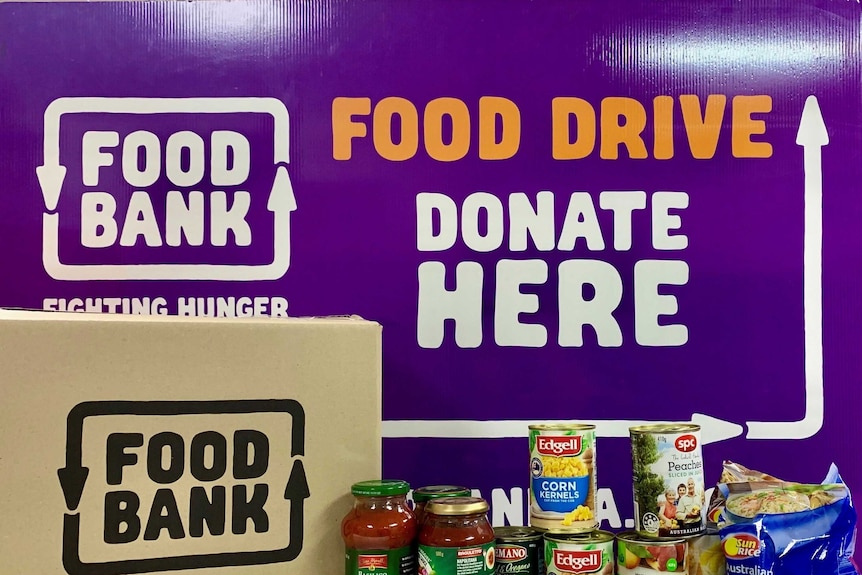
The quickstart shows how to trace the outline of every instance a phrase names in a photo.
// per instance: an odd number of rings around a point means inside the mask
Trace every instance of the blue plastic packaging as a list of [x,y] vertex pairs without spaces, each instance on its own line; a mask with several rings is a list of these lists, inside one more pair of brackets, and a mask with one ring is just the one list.
[[[779,483],[719,484],[719,488],[727,501],[720,520],[720,533],[727,566],[727,575],[859,575],[851,561],[855,540],[856,513],[850,493],[833,463],[824,482],[819,486]],[[758,513],[751,517],[733,513],[735,499],[738,503],[737,511],[747,502],[758,502],[769,499],[770,513]],[[812,508],[782,513],[784,503],[790,508],[809,498]]]

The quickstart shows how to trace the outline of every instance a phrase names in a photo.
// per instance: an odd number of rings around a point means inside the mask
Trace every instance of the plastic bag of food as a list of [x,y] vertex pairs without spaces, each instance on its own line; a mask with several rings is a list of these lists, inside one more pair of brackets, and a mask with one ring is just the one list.
[[725,575],[726,569],[725,558],[718,531],[708,531],[702,535],[688,539],[688,567],[687,571],[688,575]]
[[726,501],[725,509],[722,513],[720,534],[726,561],[726,575],[858,575],[851,562],[855,541],[856,514],[849,491],[839,475],[836,465],[832,465],[822,485],[813,485],[768,481],[722,484],[718,486]]
[[[771,482],[782,483],[782,480],[768,474],[758,471],[752,470],[740,464],[725,460],[723,463],[722,473],[718,484],[728,484],[758,482]],[[717,529],[719,518],[724,509],[725,501],[725,497],[720,489],[714,489],[710,498],[706,519],[707,529]]]

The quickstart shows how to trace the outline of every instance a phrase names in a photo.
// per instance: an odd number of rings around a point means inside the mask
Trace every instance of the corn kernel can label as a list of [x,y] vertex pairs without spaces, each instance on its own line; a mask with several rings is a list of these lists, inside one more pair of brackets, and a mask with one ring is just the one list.
[[668,538],[694,536],[703,533],[705,526],[703,519],[704,493],[703,461],[699,426],[691,424],[658,424],[631,428],[635,522],[635,530],[643,536]]
[[596,487],[596,442],[595,427],[591,425],[574,425],[568,426],[536,425],[529,428],[530,460],[530,523],[533,527],[558,532],[589,532],[597,527],[595,499]]

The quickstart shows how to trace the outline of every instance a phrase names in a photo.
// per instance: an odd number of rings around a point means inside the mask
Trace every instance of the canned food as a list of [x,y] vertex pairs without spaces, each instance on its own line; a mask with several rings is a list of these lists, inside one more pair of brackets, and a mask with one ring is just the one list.
[[614,575],[614,555],[613,550],[614,534],[604,531],[594,531],[586,534],[547,533],[544,535],[545,545],[545,558],[548,575],[594,574],[599,575]]
[[529,431],[531,484],[530,482],[530,523],[533,527],[556,532],[590,532],[599,526],[595,515],[596,471],[596,438],[594,425],[531,425]]
[[687,541],[681,538],[669,539],[657,539],[644,536],[634,531],[627,531],[617,535],[617,575],[655,575],[655,572],[664,572],[687,575]]
[[703,464],[700,440],[700,427],[693,424],[658,424],[630,428],[632,446],[635,523],[635,530],[645,536],[667,538],[692,536],[701,534],[705,528],[702,515],[705,500],[704,491]]
[[496,539],[496,574],[545,575],[543,538],[542,533],[529,527],[513,526],[494,528]]

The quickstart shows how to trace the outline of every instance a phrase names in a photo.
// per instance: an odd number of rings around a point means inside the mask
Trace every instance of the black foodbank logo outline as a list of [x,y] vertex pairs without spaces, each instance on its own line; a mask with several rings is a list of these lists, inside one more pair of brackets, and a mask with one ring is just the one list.
[[283,494],[284,499],[290,501],[289,543],[285,548],[274,550],[203,554],[91,563],[80,561],[80,513],[76,512],[90,471],[82,463],[83,420],[88,417],[111,415],[175,416],[184,415],[219,414],[287,413],[292,416],[291,433],[291,459],[305,454],[305,412],[299,401],[283,399],[264,400],[191,401],[97,401],[80,403],[71,410],[67,418],[66,465],[57,472],[69,512],[64,514],[62,557],[64,568],[69,575],[121,575],[216,567],[257,565],[289,562],[297,558],[302,549],[304,538],[304,503],[310,494],[303,463],[300,459],[295,460]]

